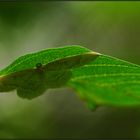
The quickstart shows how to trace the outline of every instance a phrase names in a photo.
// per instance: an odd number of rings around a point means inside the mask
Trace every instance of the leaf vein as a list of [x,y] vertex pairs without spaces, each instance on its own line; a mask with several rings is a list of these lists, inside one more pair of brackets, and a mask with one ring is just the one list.
[[97,86],[105,87],[110,86],[122,85],[127,84],[140,84],[140,81],[136,81],[132,80],[134,81],[126,81],[122,82],[124,81],[120,82],[118,82],[114,83],[116,82],[111,83],[107,83],[99,84],[101,83],[96,83]]
[[88,78],[95,77],[108,77],[113,76],[111,77],[118,76],[140,76],[140,73],[120,73],[116,74],[117,73],[113,74],[97,74],[84,76],[80,76],[70,79],[72,80],[76,81],[75,80]]

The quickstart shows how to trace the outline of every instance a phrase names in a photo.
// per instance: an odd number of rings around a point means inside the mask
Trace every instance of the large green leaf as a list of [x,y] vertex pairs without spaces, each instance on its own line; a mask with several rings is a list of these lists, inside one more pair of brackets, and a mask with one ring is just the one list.
[[4,69],[0,72],[0,92],[4,92],[9,91],[16,89],[17,90],[17,94],[21,97],[30,99],[38,96],[44,93],[44,91],[48,89],[49,88],[57,88],[66,86],[66,84],[70,79],[72,74],[70,70],[70,69],[82,66],[89,62],[95,60],[98,55],[98,54],[91,51],[89,49],[78,46],[68,46],[66,47],[53,49],[49,49],[39,52],[31,54],[26,55],[21,57],[15,61],[10,65]]
[[67,46],[59,48],[50,49],[35,53],[26,55],[21,57],[0,72],[0,91],[3,92],[12,90],[17,89],[17,94],[21,97],[30,99],[38,96],[45,92],[45,90],[51,88],[70,87],[74,89],[81,98],[87,103],[90,108],[94,108],[95,106],[102,105],[123,106],[127,106],[140,105],[140,66],[130,63],[108,56],[103,55],[92,51],[86,48],[79,46]]
[[73,69],[72,71],[72,75],[71,79],[68,84],[68,85],[72,87],[79,93],[80,97],[88,103],[89,107],[94,108],[95,105],[106,105],[121,106],[125,106],[140,105],[140,66],[120,60],[119,59],[103,55],[101,55],[94,61],[90,62],[90,63],[79,68]]

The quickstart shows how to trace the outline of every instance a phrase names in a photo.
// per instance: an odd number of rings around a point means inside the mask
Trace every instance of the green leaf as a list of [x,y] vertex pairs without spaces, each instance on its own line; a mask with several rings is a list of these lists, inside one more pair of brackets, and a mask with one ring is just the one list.
[[140,105],[140,66],[115,58],[97,53],[90,50],[86,48],[79,46],[66,46],[61,48],[49,49],[35,53],[26,55],[21,57],[0,72],[0,92],[4,92],[9,91],[16,89],[17,93],[20,97],[25,98],[31,99],[36,97],[44,93],[47,89],[51,88],[70,87],[74,89],[80,97],[82,99],[88,104],[89,108],[93,109],[97,106],[101,105],[114,106],[129,106]]
[[10,74],[15,72],[24,70],[29,69],[35,68],[37,63],[40,63],[44,65],[57,60],[62,59],[66,57],[74,56],[76,55],[83,54],[87,52],[91,52],[92,51],[88,49],[80,46],[76,46],[72,45],[74,46],[69,46],[57,48],[44,50],[36,53],[29,54],[22,56],[16,60],[10,65],[4,69],[0,72],[0,76],[2,76]]
[[[17,93],[20,97],[25,98],[31,99],[38,96],[42,94],[49,88],[57,88],[66,86],[66,84],[70,79],[72,74],[71,73],[70,69],[73,68],[79,67],[89,62],[95,60],[98,55],[98,54],[91,51],[89,49],[78,46],[69,46],[61,48],[51,49],[50,49],[35,53],[26,55],[21,57],[13,62],[13,63],[4,69],[0,72],[0,92],[4,92],[9,91],[16,89]],[[40,66],[37,65],[40,64]]]
[[79,68],[76,68],[72,70],[72,75],[71,79],[68,84],[70,86],[74,88],[78,93],[82,99],[86,101],[91,109],[99,105],[120,106],[127,106],[140,105],[140,66],[120,60],[119,59],[103,55],[101,55],[94,61],[90,62],[90,63]]

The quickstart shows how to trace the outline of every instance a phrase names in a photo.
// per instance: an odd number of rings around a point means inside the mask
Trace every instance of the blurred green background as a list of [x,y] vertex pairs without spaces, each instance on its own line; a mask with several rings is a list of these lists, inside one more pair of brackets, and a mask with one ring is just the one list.
[[[2,69],[18,57],[27,53],[29,53],[52,47],[57,47],[67,45],[81,45],[101,53],[114,56],[140,65],[140,2],[100,2],[73,2],[53,2],[49,1],[47,2],[23,2],[25,3],[17,2],[0,2],[0,68]],[[48,90],[45,94],[32,100],[28,100],[17,97],[16,92],[2,93],[0,95],[0,138],[82,138],[80,137],[89,138],[140,138],[140,107],[134,108],[124,108],[102,107],[97,108],[94,112],[90,111],[87,107],[71,89],[62,88],[64,89],[60,89]]]

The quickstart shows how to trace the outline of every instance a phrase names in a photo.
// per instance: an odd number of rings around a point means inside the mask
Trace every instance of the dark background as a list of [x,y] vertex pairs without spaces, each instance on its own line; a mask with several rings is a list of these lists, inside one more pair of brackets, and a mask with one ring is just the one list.
[[[53,2],[49,1],[47,2],[3,2],[0,3],[0,68],[2,69],[18,57],[27,53],[38,51],[52,47],[56,47],[68,45],[80,45],[101,53],[114,56],[140,65],[140,2],[100,2],[102,1],[96,2],[73,2]],[[59,89],[49,90],[43,95],[32,100],[21,99],[16,94],[16,92],[2,93],[0,95],[0,138],[56,138],[60,137],[75,138],[82,138],[80,137],[89,138],[89,137],[96,138],[140,138],[140,107],[134,108],[124,108],[100,107],[93,112],[87,108],[87,107],[71,89]]]

